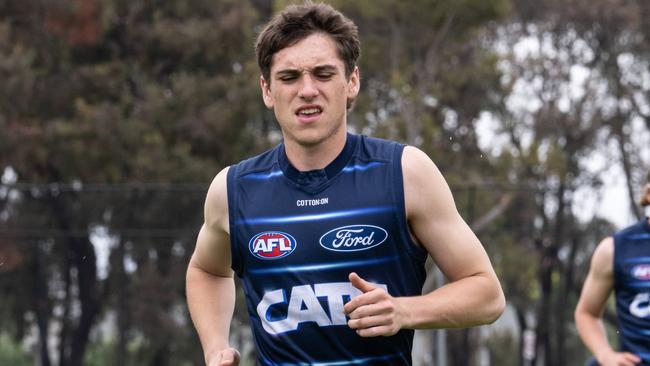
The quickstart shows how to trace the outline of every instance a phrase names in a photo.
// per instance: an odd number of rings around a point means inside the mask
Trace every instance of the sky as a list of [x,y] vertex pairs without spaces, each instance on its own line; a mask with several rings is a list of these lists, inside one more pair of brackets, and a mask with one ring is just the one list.
[[[585,158],[583,165],[602,180],[604,186],[598,191],[594,191],[587,188],[580,189],[576,191],[574,213],[584,221],[589,221],[595,216],[606,218],[620,229],[633,223],[637,220],[630,212],[630,201],[628,197],[624,173],[620,164],[612,164],[612,156],[619,156],[617,145],[615,141],[609,140],[606,146],[602,146],[600,150]],[[500,149],[507,144],[507,140],[495,132],[498,124],[490,113],[483,113],[477,124],[480,148],[493,155],[498,154]],[[650,168],[650,132],[645,125],[645,121],[635,121],[631,135],[635,146],[639,147],[640,155],[636,157],[639,166]],[[646,172],[636,171],[636,176],[645,176]],[[640,194],[636,191],[635,198]]]
[[[637,220],[630,211],[630,202],[627,192],[625,176],[620,164],[615,162],[620,161],[620,152],[616,141],[608,138],[607,131],[603,130],[599,137],[602,142],[597,151],[583,159],[582,166],[601,179],[604,187],[596,191],[586,188],[576,191],[574,213],[584,221],[589,221],[595,216],[606,218],[620,229],[633,223]],[[527,117],[533,116],[542,105],[539,98],[542,82],[540,76],[529,79],[517,78],[516,67],[530,65],[527,61],[540,59],[549,60],[562,64],[562,54],[544,37],[532,33],[530,37],[523,37],[514,45],[509,44],[506,39],[494,45],[496,52],[501,53],[503,57],[499,67],[504,76],[502,82],[507,84],[516,78],[506,104],[509,111],[523,120]],[[605,110],[608,106],[611,110],[630,108],[603,91],[603,85],[598,84],[601,78],[597,71],[591,70],[588,66],[594,55],[587,43],[576,42],[574,52],[582,57],[567,57],[577,63],[571,65],[566,88],[562,89],[563,93],[556,106],[559,110],[568,113],[576,102],[582,100],[589,89],[589,101]],[[634,174],[637,179],[645,177],[650,166],[650,132],[645,121],[638,117],[631,123],[629,134],[632,143],[639,151],[639,156],[632,157]],[[477,122],[479,144],[482,150],[495,157],[508,142],[508,138],[498,133],[499,123],[491,113],[484,111]],[[620,54],[616,61],[622,71],[624,83],[630,83],[631,79],[641,80],[644,90],[650,89],[650,76],[644,60],[636,60],[632,54]],[[644,104],[647,100],[647,96],[637,95],[637,103],[644,114],[650,114],[650,105]],[[532,137],[526,140],[526,133],[523,133],[523,145],[531,141]],[[633,188],[638,189],[642,181]],[[635,200],[639,193],[635,191]]]

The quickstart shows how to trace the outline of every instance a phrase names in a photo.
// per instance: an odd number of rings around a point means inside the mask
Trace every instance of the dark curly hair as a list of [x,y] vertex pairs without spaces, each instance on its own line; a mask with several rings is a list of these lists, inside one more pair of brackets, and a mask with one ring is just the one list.
[[355,70],[360,53],[360,44],[357,27],[353,22],[331,6],[323,3],[314,4],[308,1],[301,5],[290,5],[271,19],[257,37],[255,48],[258,64],[264,79],[270,84],[270,72],[273,55],[283,49],[291,46],[315,33],[323,33],[329,35],[336,43],[338,55],[344,63],[347,78]]

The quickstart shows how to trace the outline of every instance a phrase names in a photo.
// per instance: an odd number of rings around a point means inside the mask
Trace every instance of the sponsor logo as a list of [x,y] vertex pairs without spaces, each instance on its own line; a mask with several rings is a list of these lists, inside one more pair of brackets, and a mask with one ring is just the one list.
[[638,293],[630,304],[629,309],[630,313],[636,317],[641,318],[645,318],[650,317],[650,293]]
[[321,246],[328,250],[344,252],[366,250],[377,246],[384,242],[388,236],[387,231],[380,227],[371,225],[351,225],[333,229],[321,236],[319,240]]
[[641,264],[633,267],[631,271],[632,276],[640,280],[650,280],[650,264]]
[[297,244],[295,239],[290,235],[286,233],[277,231],[261,232],[254,236],[249,243],[249,250],[257,258],[268,260],[277,259],[285,257],[291,254],[295,249]]
[[[346,316],[343,311],[343,307],[346,301],[363,293],[348,282],[335,282],[333,283],[323,283],[312,285],[302,285],[291,287],[288,299],[285,289],[279,289],[265,292],[263,297],[256,309],[264,329],[269,333],[275,335],[298,330],[301,323],[316,323],[319,327],[338,326],[347,326]],[[383,284],[375,284],[380,287],[387,291],[387,286]],[[326,302],[327,306],[323,307],[319,298]]]
[[314,206],[325,205],[329,203],[329,199],[330,198],[327,197],[318,199],[296,200],[296,206],[300,207],[307,206]]

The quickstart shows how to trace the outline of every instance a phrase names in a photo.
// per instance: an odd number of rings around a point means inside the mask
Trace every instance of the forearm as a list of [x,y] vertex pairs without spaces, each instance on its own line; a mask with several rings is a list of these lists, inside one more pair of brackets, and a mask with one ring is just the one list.
[[428,294],[420,296],[399,298],[403,308],[408,313],[405,328],[416,329],[439,328],[457,328],[477,326],[492,323],[501,315],[505,306],[505,299],[498,281],[495,276],[487,274],[470,276],[454,282],[449,283]]
[[576,327],[583,342],[596,358],[599,358],[599,353],[612,352],[614,351],[611,346],[607,338],[605,327],[600,317],[596,317],[587,312],[581,311],[576,311],[575,316]]
[[235,302],[235,287],[233,278],[216,276],[191,265],[187,270],[186,285],[188,306],[192,320],[199,336],[207,363],[212,355],[228,347],[229,330]]

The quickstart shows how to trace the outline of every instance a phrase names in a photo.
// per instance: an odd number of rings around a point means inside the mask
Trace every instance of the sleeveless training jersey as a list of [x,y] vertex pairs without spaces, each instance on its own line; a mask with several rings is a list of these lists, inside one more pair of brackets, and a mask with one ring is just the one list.
[[299,172],[289,163],[282,144],[258,156],[230,167],[227,181],[232,259],[232,267],[242,280],[260,365],[410,365],[413,330],[401,330],[395,336],[363,338],[347,326],[343,305],[361,292],[349,283],[348,274],[354,271],[366,280],[384,288],[393,296],[420,296],[425,276],[424,266],[426,251],[412,242],[406,223],[401,163],[403,145],[378,139],[348,134],[344,148],[337,158],[323,170]]
[[619,232],[614,235],[615,248],[614,253],[614,267],[616,302],[620,331],[619,335],[622,350],[636,354],[644,360],[638,365],[650,366],[650,226],[647,218]]

